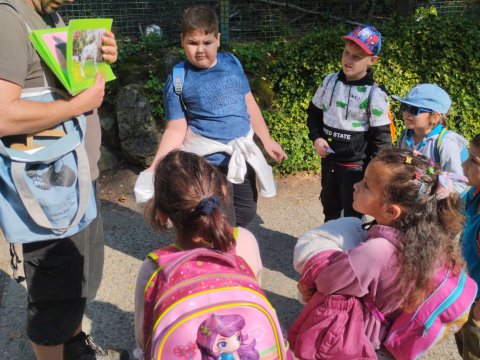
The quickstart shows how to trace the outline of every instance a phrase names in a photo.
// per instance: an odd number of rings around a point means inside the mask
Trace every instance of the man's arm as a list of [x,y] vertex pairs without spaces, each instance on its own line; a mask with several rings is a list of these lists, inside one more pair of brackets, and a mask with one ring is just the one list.
[[0,114],[0,137],[11,135],[33,133],[48,129],[59,124],[69,118],[80,115],[99,107],[103,101],[105,85],[105,78],[98,73],[95,82],[91,87],[78,95],[69,99],[63,100],[58,100],[47,103],[38,102],[21,99],[22,87],[16,84],[5,80],[0,79]]

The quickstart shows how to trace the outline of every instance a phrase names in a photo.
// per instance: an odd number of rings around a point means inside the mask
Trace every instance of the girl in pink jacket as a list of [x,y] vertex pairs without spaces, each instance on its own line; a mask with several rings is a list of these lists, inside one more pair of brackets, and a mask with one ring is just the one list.
[[462,229],[461,203],[458,194],[452,192],[437,168],[425,156],[406,150],[384,150],[369,163],[363,180],[355,185],[353,208],[357,211],[374,217],[375,221],[363,227],[367,229],[363,234],[357,219],[345,218],[323,225],[331,228],[338,225],[340,239],[348,238],[344,231],[349,231],[354,238],[366,238],[350,249],[345,249],[341,240],[338,247],[325,246],[326,242],[318,242],[318,252],[311,247],[302,253],[296,249],[296,267],[302,274],[298,287],[303,298],[307,304],[289,330],[288,339],[295,354],[300,360],[319,359],[375,359],[388,330],[363,305],[362,297],[368,295],[388,320],[392,320],[401,310],[411,311],[417,307],[432,288],[432,276],[439,267],[448,266],[458,270],[461,262],[455,237]]

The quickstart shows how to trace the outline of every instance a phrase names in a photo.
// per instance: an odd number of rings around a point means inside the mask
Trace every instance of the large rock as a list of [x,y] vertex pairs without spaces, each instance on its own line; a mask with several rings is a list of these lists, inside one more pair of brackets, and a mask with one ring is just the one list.
[[142,93],[140,85],[127,85],[120,90],[117,99],[116,107],[119,136],[122,152],[127,160],[132,163],[146,166],[150,165],[156,152],[161,136],[161,132],[151,112],[151,106],[148,100]]

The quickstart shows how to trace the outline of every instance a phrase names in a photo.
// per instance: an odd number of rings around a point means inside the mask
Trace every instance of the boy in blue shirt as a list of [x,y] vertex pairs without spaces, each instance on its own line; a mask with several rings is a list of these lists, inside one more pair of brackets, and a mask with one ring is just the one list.
[[[480,135],[478,133],[470,143],[468,159],[463,162],[462,166],[464,174],[468,178],[468,183],[471,187],[463,196],[465,203],[465,222],[462,237],[462,255],[466,262],[469,275],[474,279],[480,289],[480,182]],[[459,352],[463,359],[480,359],[480,302],[478,302],[478,293],[477,298],[469,315],[469,319],[459,332],[455,333],[455,338]]]
[[141,178],[147,175],[152,176],[156,163],[171,150],[178,148],[204,156],[224,173],[232,184],[233,202],[237,226],[245,226],[255,217],[257,197],[256,177],[258,177],[261,195],[268,197],[275,195],[275,187],[270,167],[253,141],[253,133],[259,137],[267,153],[278,162],[287,156],[280,145],[271,138],[260,110],[250,90],[248,81],[238,60],[230,53],[217,53],[220,43],[220,36],[216,14],[207,5],[196,5],[190,7],[185,11],[182,21],[181,42],[186,54],[187,59],[184,63],[184,79],[179,96],[178,85],[182,82],[171,73],[165,84],[164,101],[167,124],[156,155],[151,166],[142,173],[136,183],[136,193],[141,184]]
[[375,27],[366,25],[357,27],[350,33],[343,37],[346,41],[342,56],[342,69],[337,73],[329,74],[315,93],[307,111],[308,117],[309,137],[312,141],[316,151],[321,158],[321,184],[322,188],[320,196],[326,221],[340,217],[343,209],[343,216],[363,216],[353,209],[353,185],[362,180],[366,166],[371,158],[382,148],[391,146],[392,139],[389,103],[386,91],[375,83],[371,66],[376,64],[381,47],[381,34]]

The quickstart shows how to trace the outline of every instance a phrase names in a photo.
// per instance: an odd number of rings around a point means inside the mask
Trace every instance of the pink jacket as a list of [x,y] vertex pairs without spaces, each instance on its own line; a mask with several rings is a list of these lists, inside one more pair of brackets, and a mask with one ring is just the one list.
[[[358,328],[358,322],[363,321],[364,333],[368,339],[365,344],[359,343],[362,355],[356,358],[369,358],[373,354],[366,343],[370,342],[374,349],[379,349],[386,334],[387,329],[366,310],[361,305],[361,300],[350,297],[359,298],[369,294],[382,313],[389,319],[400,307],[401,302],[398,296],[398,283],[397,244],[399,236],[398,231],[390,227],[378,225],[374,225],[368,232],[367,239],[359,245],[346,252],[332,251],[324,251],[311,258],[306,264],[300,281],[303,285],[317,289],[317,293],[312,298],[289,330],[289,341],[295,343],[296,339],[320,335],[325,338],[326,333],[321,332],[321,326],[330,326],[327,322],[323,325],[318,323],[326,320],[325,308],[330,308],[328,315],[338,323],[339,318],[346,315],[356,317],[352,321],[346,319],[341,330]],[[330,341],[329,353],[338,353],[338,351],[348,351],[347,334],[343,334],[343,341]],[[303,347],[317,347],[316,339],[303,340]],[[334,295],[335,305],[333,310],[330,305],[332,300],[330,295]],[[358,305],[362,308],[363,318],[358,315]],[[342,307],[343,314],[331,311]],[[308,321],[310,330],[305,328]],[[336,350],[335,346],[344,347]]]

